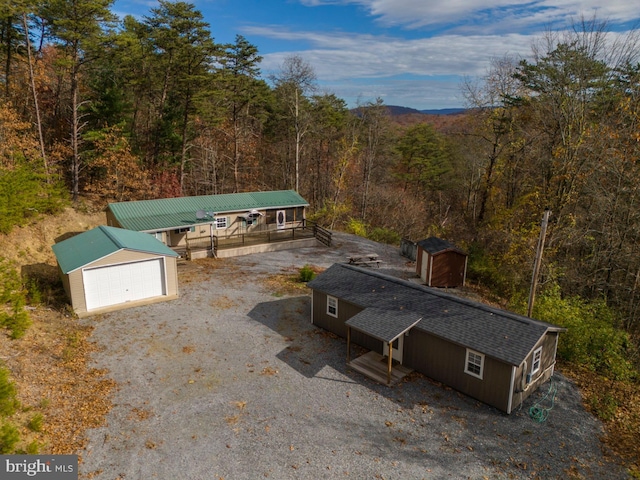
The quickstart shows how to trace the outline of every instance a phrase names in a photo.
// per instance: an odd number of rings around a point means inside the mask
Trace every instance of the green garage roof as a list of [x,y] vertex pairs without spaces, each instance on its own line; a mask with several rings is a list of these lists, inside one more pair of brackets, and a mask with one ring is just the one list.
[[91,230],[77,235],[52,246],[55,255],[62,271],[66,274],[111,254],[124,249],[167,256],[178,256],[175,252],[151,235],[134,231],[105,226],[100,226]]
[[109,209],[123,228],[139,231],[157,231],[203,223],[202,219],[197,218],[197,211],[212,212],[216,215],[228,213],[243,212],[251,210],[291,208],[296,207],[308,207],[308,202],[293,190],[254,192],[172,198],[115,203],[108,204]]

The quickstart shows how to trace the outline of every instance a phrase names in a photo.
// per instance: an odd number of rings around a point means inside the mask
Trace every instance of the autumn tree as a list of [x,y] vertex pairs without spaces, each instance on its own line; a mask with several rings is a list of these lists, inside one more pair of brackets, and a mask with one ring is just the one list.
[[293,151],[294,180],[293,185],[295,190],[299,192],[300,180],[300,167],[302,151],[303,139],[309,131],[310,123],[308,95],[316,89],[316,75],[312,66],[299,55],[293,55],[286,58],[280,68],[279,72],[271,77],[275,87],[275,94],[281,103],[282,107],[281,111],[291,128],[294,152]]
[[[463,134],[471,138],[467,145],[473,152],[469,160],[474,164],[467,172],[476,178],[468,179],[471,188],[469,199],[475,220],[480,223],[484,222],[489,204],[500,191],[505,201],[501,208],[511,208],[515,202],[517,192],[523,179],[517,174],[524,144],[519,134],[517,120],[519,102],[515,99],[521,94],[520,85],[514,77],[516,66],[514,59],[508,56],[498,59],[493,59],[487,75],[477,83],[466,81],[462,90],[469,108],[470,129]],[[505,182],[499,188],[494,188],[499,181]]]
[[88,162],[90,172],[87,190],[103,197],[119,202],[152,198],[151,184],[148,172],[142,166],[139,158],[132,154],[128,141],[123,137],[122,132],[117,126],[94,132],[88,138],[93,145]]
[[0,161],[0,233],[8,233],[15,225],[22,225],[38,214],[55,213],[62,207],[65,198],[58,185],[47,183],[37,140],[34,136],[30,125],[19,118],[15,111],[5,104],[0,107]]
[[72,199],[78,201],[80,186],[81,158],[81,139],[84,123],[81,111],[83,100],[83,91],[81,81],[81,74],[87,64],[96,59],[101,50],[100,46],[104,39],[105,31],[114,18],[109,9],[111,5],[112,0],[53,0],[41,5],[40,16],[46,20],[50,27],[49,33],[63,55],[63,65],[69,78],[69,92],[71,117],[69,121],[71,151],[70,168]]
[[390,123],[387,108],[382,99],[378,98],[374,101],[365,103],[356,108],[355,114],[359,121],[361,141],[361,158],[362,180],[360,200],[360,217],[366,221],[369,207],[371,186],[375,171],[380,167],[381,159],[389,151]]
[[[309,116],[310,124],[306,147],[309,154],[309,161],[305,163],[304,174],[300,182],[300,187],[311,204],[315,208],[322,208],[326,201],[335,197],[336,182],[334,180],[336,165],[343,159],[354,160],[354,151],[344,146],[357,144],[358,138],[353,129],[352,117],[349,112],[345,101],[332,94],[311,96],[309,106]],[[344,155],[345,149],[349,151],[348,155]],[[344,180],[339,185],[344,185]]]
[[240,35],[236,35],[234,44],[224,45],[217,59],[219,66],[211,84],[214,89],[206,91],[201,106],[204,112],[224,137],[224,144],[231,146],[230,159],[233,181],[233,192],[239,192],[247,183],[247,179],[241,182],[241,171],[250,167],[249,159],[256,159],[259,140],[265,118],[265,105],[269,92],[268,86],[260,77],[259,65],[262,59],[257,48]]

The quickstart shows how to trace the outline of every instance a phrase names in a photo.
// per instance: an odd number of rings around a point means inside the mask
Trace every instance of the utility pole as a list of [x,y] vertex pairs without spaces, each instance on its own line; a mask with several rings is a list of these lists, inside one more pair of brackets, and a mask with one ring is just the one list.
[[548,223],[551,212],[549,209],[545,209],[542,220],[541,227],[540,236],[538,241],[531,283],[527,315],[531,318],[534,303],[540,268],[541,265]]

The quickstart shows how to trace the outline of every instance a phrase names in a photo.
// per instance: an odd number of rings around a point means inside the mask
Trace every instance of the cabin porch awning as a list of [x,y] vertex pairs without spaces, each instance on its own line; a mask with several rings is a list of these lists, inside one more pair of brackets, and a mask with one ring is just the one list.
[[415,313],[398,310],[388,310],[369,307],[355,315],[345,322],[346,326],[387,343],[391,343],[419,323],[422,317]]

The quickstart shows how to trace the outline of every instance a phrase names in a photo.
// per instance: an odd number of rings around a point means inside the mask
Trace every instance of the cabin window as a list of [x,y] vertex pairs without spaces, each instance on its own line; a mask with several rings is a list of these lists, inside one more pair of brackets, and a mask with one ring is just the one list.
[[531,369],[531,373],[532,375],[539,371],[541,366],[542,347],[540,347],[534,351],[533,355],[533,359]]
[[338,317],[338,303],[337,298],[331,296],[327,296],[327,314],[334,317]]
[[469,349],[467,349],[466,356],[465,369],[465,373],[481,379],[483,378],[484,355]]
[[215,228],[218,229],[226,229],[228,225],[227,217],[216,217],[215,220]]

